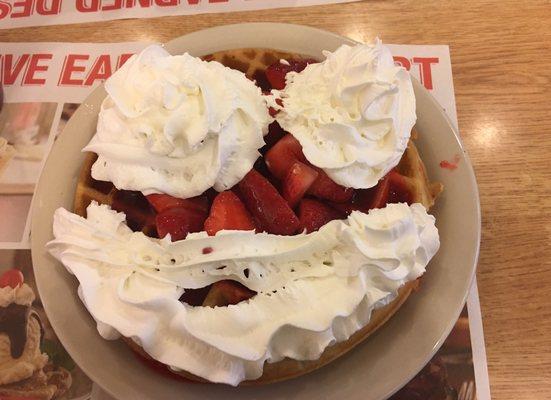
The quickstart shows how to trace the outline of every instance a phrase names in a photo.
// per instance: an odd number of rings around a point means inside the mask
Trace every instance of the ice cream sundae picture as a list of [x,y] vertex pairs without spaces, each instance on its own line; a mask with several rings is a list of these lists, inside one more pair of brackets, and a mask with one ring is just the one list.
[[38,312],[33,307],[35,295],[31,287],[24,282],[23,274],[17,269],[10,269],[0,274],[0,400],[41,400],[60,399],[68,390],[72,383],[72,377],[69,371],[62,367],[54,365],[48,354],[44,350],[44,331],[41,319]]

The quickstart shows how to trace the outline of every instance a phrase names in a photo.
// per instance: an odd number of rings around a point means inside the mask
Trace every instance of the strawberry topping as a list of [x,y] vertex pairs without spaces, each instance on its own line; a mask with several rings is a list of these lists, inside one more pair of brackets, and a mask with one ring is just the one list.
[[393,170],[388,174],[390,183],[389,188],[388,203],[406,203],[410,205],[413,203],[413,196],[403,176]]
[[226,191],[221,193],[214,199],[209,216],[206,220],[204,226],[205,231],[211,236],[215,235],[219,230],[253,230],[256,228],[251,216],[239,198],[232,191]]
[[168,234],[172,235],[170,240],[175,241],[185,239],[188,233],[197,232],[202,231],[207,214],[199,211],[181,207],[173,207],[165,210],[157,215],[155,219],[158,234],[161,239]]
[[256,292],[249,289],[245,286],[238,282],[230,280],[223,280],[214,283],[205,302],[215,304],[219,306],[236,304],[242,301],[247,300],[254,296]]
[[352,199],[344,203],[329,203],[333,207],[348,215],[355,210],[361,211],[366,213],[370,210],[376,208],[384,208],[387,204],[403,202],[410,204],[412,203],[412,195],[408,188],[403,176],[394,170],[392,170],[380,180],[376,186],[368,189],[362,189],[356,190]]
[[209,203],[207,197],[204,195],[186,199],[177,198],[166,194],[151,194],[146,196],[148,201],[158,214],[159,213],[170,208],[180,207],[204,213],[207,213],[209,208]]
[[298,211],[301,227],[309,233],[317,230],[330,221],[343,218],[342,213],[332,208],[327,205],[316,200],[306,198],[301,200]]
[[317,61],[310,59],[298,59],[296,60],[288,60],[288,64],[277,62],[269,66],[266,71],[266,76],[268,81],[273,89],[281,90],[285,88],[286,84],[286,76],[288,72],[300,72],[305,69],[307,65],[312,63],[316,63]]
[[371,188],[359,190],[357,191],[356,202],[357,207],[355,209],[365,212],[369,212],[367,211],[374,208],[383,208],[387,204],[389,192],[390,184],[389,174],[387,174],[379,181],[377,185]]
[[141,192],[137,191],[118,190],[115,194],[113,200],[112,208],[119,212],[124,212],[126,215],[127,225],[134,231],[154,231],[155,223],[155,213],[143,194]]
[[299,141],[295,137],[290,134],[287,134],[276,143],[265,155],[265,161],[271,173],[277,178],[281,180],[285,178],[287,172],[296,161],[307,163],[307,161],[302,151],[302,147]]
[[254,169],[248,173],[238,185],[242,199],[253,216],[256,219],[260,222],[261,227],[270,233],[284,235],[290,235],[296,232],[300,224],[298,218],[285,200],[268,180]]
[[279,124],[276,120],[269,125],[267,134],[264,138],[265,144],[261,150],[263,154],[271,148],[284,137],[287,133]]
[[282,195],[292,208],[299,202],[317,178],[318,172],[304,163],[297,161],[289,169],[283,182],[282,189]]
[[297,161],[307,165],[318,173],[317,178],[308,189],[308,193],[316,197],[339,203],[350,201],[354,192],[353,188],[346,188],[332,181],[323,170],[309,164],[302,151],[302,147],[299,141],[291,134],[287,134],[276,143],[265,155],[265,161],[271,173],[276,177],[281,180],[285,179],[290,169]]
[[308,191],[308,193],[316,197],[338,203],[343,203],[348,201],[353,197],[354,189],[350,188],[346,188],[336,183],[321,169],[317,168],[318,176],[315,182],[311,186]]

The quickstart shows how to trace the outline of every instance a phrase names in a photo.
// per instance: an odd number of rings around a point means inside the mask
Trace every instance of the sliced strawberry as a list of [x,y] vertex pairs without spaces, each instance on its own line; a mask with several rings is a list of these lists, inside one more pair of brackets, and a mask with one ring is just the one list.
[[184,293],[180,297],[178,300],[191,306],[201,306],[203,303],[211,288],[211,285],[205,287],[196,289],[185,289]]
[[300,201],[298,213],[301,225],[301,227],[309,233],[317,230],[331,220],[339,219],[343,218],[343,214],[327,205],[312,199],[305,198]]
[[296,161],[288,171],[282,185],[282,195],[292,208],[299,202],[318,176],[318,172],[304,163]]
[[295,233],[299,227],[299,220],[288,204],[269,181],[259,173],[253,169],[248,173],[238,185],[241,193],[242,199],[251,213],[260,223],[263,229],[270,233],[285,235],[290,235]]
[[388,201],[389,195],[390,181],[388,173],[378,182],[377,186],[374,187],[373,196],[369,205],[367,205],[368,210],[376,208],[384,208]]
[[137,191],[118,190],[113,197],[113,201],[112,208],[117,211],[126,213],[127,225],[134,231],[154,232],[155,222],[155,212],[141,192]]
[[261,150],[261,153],[265,153],[284,137],[287,133],[279,124],[276,120],[269,125],[269,129],[267,134],[264,138],[265,144]]
[[355,191],[355,195],[352,201],[340,205],[336,204],[331,204],[338,209],[349,209],[348,213],[355,209],[363,212],[367,212],[371,209],[384,207],[389,203],[394,203],[403,202],[411,204],[412,200],[412,196],[403,177],[397,172],[393,170],[383,177],[376,186],[368,189],[360,189]]
[[206,197],[207,201],[207,205],[209,209],[210,207],[210,206],[214,200],[214,199],[218,194],[218,192],[213,188],[211,188],[209,189],[200,196],[202,196]]
[[209,203],[207,197],[203,195],[191,198],[185,199],[174,197],[167,194],[151,194],[146,196],[147,200],[155,210],[158,213],[170,208],[180,207],[205,213],[208,213]]
[[157,215],[155,219],[158,234],[161,239],[170,233],[171,235],[171,240],[174,241],[185,239],[188,233],[202,231],[207,214],[198,211],[180,207],[176,207],[167,209]]
[[356,189],[354,197],[353,198],[346,202],[342,203],[338,203],[327,201],[326,202],[330,207],[336,209],[336,210],[344,215],[349,215],[352,211],[357,210],[359,209],[356,200],[356,195],[358,192]]
[[413,196],[403,176],[396,171],[392,171],[386,176],[389,176],[389,186],[388,203],[406,203],[410,205],[413,203]]
[[271,173],[278,179],[284,179],[291,166],[297,161],[307,163],[306,159],[302,151],[302,147],[297,139],[290,134],[287,134],[276,143],[265,155],[265,161]]
[[214,200],[211,208],[209,217],[205,220],[204,228],[207,233],[212,236],[221,230],[253,230],[256,228],[251,216],[239,198],[232,191],[226,191],[219,194]]
[[[265,161],[271,173],[280,180],[285,178],[290,168],[298,161],[305,164],[309,164],[304,155],[299,141],[291,134],[287,134],[274,145],[265,155]],[[320,198],[339,203],[346,202],[351,199],[354,191],[350,188],[346,188],[333,182],[324,171],[319,168],[312,166],[318,173],[317,179],[309,188],[308,193]]]
[[331,203],[332,206],[349,214],[353,211],[356,210],[366,213],[371,209],[376,208],[382,208],[386,205],[388,201],[390,182],[389,175],[387,175],[381,179],[376,186],[368,189],[356,189],[353,198],[349,201],[345,203]]
[[24,280],[24,277],[21,271],[17,269],[10,269],[0,274],[0,288],[10,287],[15,289],[17,287],[23,284]]
[[309,187],[308,193],[316,197],[338,203],[343,203],[348,201],[352,198],[354,191],[352,188],[346,188],[336,183],[321,169],[317,169],[318,173],[318,176],[315,182]]
[[[280,110],[270,106],[268,110],[271,117],[275,117],[279,112],[279,111]],[[282,99],[278,98],[276,98],[275,101],[279,106],[283,106],[283,103]]]
[[255,82],[256,86],[260,87],[263,92],[269,92],[271,86],[266,76],[265,71],[260,70],[256,70],[253,74],[252,77]]
[[307,65],[312,63],[316,63],[317,61],[310,59],[297,59],[295,60],[288,60],[287,59],[288,63],[277,62],[269,66],[266,71],[266,76],[270,84],[273,89],[281,90],[285,88],[286,84],[286,77],[287,73],[292,71],[296,72],[300,72],[305,69]]
[[236,304],[242,301],[252,298],[257,293],[249,289],[245,286],[238,282],[230,280],[223,280],[214,283],[211,288],[204,302],[208,305],[224,306]]

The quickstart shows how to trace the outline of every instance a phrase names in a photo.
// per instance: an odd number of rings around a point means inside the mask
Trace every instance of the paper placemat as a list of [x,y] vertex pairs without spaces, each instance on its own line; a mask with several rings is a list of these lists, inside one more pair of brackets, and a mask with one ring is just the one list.
[[132,18],[147,18],[182,15],[244,11],[290,7],[299,7],[358,1],[359,0],[16,0],[0,0],[0,29],[34,26],[39,26],[80,23]]

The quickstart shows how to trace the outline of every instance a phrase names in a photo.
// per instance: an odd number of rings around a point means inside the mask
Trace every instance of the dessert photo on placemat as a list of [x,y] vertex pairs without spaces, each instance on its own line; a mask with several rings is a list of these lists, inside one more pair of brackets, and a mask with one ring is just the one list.
[[40,164],[47,152],[47,144],[57,105],[56,103],[11,103],[5,104],[0,114],[0,193],[28,192],[32,193],[40,172]]
[[426,366],[407,384],[403,388],[390,398],[390,400],[476,400],[476,392],[475,378],[467,306],[465,306],[453,329],[441,348]]
[[2,215],[4,228],[0,230],[0,242],[18,242],[25,241],[24,233],[35,185],[38,180],[43,160],[47,153],[49,136],[57,105],[56,103],[10,103],[4,104],[0,113],[0,215]]
[[92,384],[86,375],[76,366],[59,341],[48,321],[36,288],[31,263],[30,250],[0,250],[0,399],[5,400],[19,399],[34,400],[48,400],[52,399],[67,400],[83,400],[89,397]]

